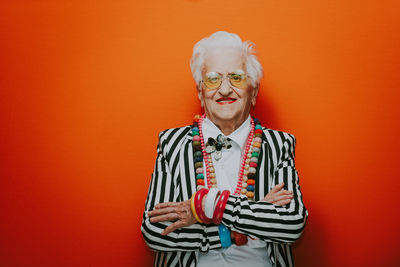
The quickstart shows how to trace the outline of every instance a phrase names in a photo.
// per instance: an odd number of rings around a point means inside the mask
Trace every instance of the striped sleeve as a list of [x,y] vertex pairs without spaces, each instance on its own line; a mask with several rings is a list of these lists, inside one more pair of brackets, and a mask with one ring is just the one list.
[[149,188],[142,220],[141,231],[147,245],[152,249],[156,251],[190,251],[199,250],[205,252],[217,245],[214,239],[217,239],[215,232],[210,227],[197,223],[187,227],[180,228],[165,236],[161,236],[161,232],[173,222],[167,222],[151,223],[147,214],[147,212],[153,209],[158,203],[183,201],[179,188],[180,179],[179,168],[172,167],[177,165],[181,147],[187,147],[182,145],[185,139],[187,132],[184,127],[181,128],[169,129],[159,134],[159,140],[157,148],[157,157]]
[[293,135],[285,133],[285,137],[280,145],[279,158],[275,169],[273,173],[273,184],[285,183],[285,189],[293,191],[294,197],[288,205],[284,206],[280,206],[274,205],[265,201],[250,201],[244,196],[229,196],[228,201],[223,217],[223,223],[233,230],[249,235],[251,237],[258,238],[267,241],[282,243],[292,243],[298,239],[303,231],[308,213],[303,203],[299,183],[299,179],[294,160],[295,152],[295,143],[296,139]]

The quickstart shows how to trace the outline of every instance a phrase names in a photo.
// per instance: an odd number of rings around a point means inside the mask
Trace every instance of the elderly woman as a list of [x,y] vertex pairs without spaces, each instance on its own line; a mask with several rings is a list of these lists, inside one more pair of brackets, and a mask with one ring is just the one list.
[[279,266],[294,266],[290,244],[297,240],[303,231],[308,213],[303,203],[294,159],[295,151],[295,137],[291,134],[266,128],[257,120],[250,117],[250,108],[255,106],[260,82],[263,71],[254,51],[254,44],[248,41],[244,42],[235,34],[219,31],[199,41],[195,46],[190,64],[204,114],[195,116],[193,125],[165,130],[159,134],[158,154],[147,197],[141,229],[147,245],[156,251],[155,266]]

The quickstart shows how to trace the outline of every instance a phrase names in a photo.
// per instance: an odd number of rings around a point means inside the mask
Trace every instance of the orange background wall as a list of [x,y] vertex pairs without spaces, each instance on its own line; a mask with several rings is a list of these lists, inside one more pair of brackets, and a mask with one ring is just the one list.
[[400,5],[398,1],[225,1],[208,0],[166,1],[1,1],[0,10],[0,266],[150,266],[153,256],[143,242],[140,231],[141,216],[153,166],[158,132],[167,128],[187,125],[200,110],[189,66],[189,61],[193,46],[198,40],[218,30],[229,30],[255,42],[265,71],[257,106],[253,112],[268,127],[294,133],[297,138],[297,162],[304,199],[310,215],[304,235],[294,247],[297,266],[395,266],[398,262],[400,229],[399,224],[399,127]]

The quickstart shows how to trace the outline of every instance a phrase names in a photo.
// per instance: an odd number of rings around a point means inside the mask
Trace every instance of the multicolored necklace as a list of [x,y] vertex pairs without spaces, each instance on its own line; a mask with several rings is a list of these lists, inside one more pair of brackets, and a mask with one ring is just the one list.
[[[254,197],[255,182],[256,172],[262,139],[262,127],[258,119],[251,119],[251,131],[247,141],[240,168],[238,182],[235,190],[234,195],[246,195],[249,199],[253,199]],[[208,188],[217,187],[216,180],[215,171],[211,155],[211,153],[206,153],[205,144],[202,131],[202,123],[206,115],[196,115],[194,118],[194,122],[192,128],[193,143],[194,163],[196,178],[197,190],[205,187],[203,159],[206,166],[206,176]]]

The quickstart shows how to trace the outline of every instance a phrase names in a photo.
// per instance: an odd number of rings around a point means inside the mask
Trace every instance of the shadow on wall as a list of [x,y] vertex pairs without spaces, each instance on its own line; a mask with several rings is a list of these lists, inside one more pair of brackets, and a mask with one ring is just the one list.
[[319,213],[318,215],[318,211],[314,209],[310,210],[309,205],[305,204],[309,212],[309,217],[303,234],[299,240],[292,245],[295,263],[297,267],[307,266],[308,267],[317,266],[321,266],[321,263],[328,262],[329,255],[327,251],[327,245],[328,241],[325,233],[328,231],[325,227],[324,221]]

